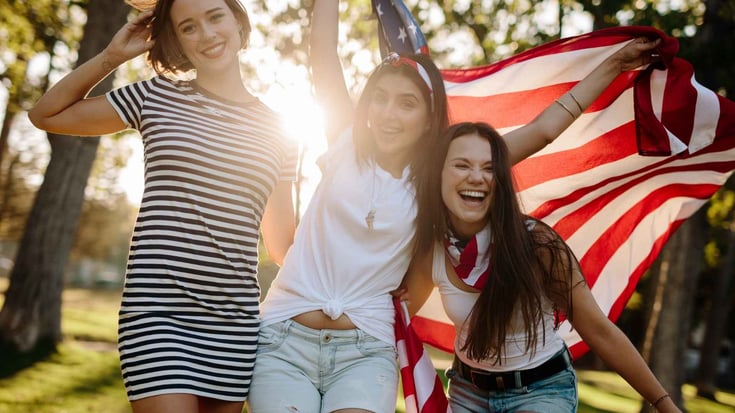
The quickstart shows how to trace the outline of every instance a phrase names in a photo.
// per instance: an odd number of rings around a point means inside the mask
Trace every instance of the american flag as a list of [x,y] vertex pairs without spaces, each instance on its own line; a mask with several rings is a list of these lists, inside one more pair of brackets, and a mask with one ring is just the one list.
[[[694,78],[692,65],[677,57],[678,41],[660,31],[649,27],[617,27],[551,42],[490,65],[464,69],[443,70],[452,121],[485,121],[504,133],[524,125],[583,78],[605,59],[635,37],[661,37],[660,53],[664,63],[621,74],[572,126],[546,148],[514,167],[518,191],[526,212],[552,226],[568,243],[578,258],[588,284],[599,305],[612,321],[617,320],[640,278],[653,262],[672,233],[723,185],[735,168],[735,103],[700,85]],[[454,330],[434,294],[410,324],[422,341],[449,352],[453,352]],[[566,320],[559,329],[576,359],[589,350]],[[374,0],[384,11],[389,5],[400,1]],[[399,38],[390,44],[403,45]]]

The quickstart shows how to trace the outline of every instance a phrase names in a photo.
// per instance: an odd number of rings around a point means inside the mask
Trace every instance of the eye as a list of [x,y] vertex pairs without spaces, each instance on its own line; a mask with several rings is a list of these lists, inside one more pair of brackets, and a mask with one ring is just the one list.
[[402,99],[400,102],[400,106],[402,109],[409,110],[413,109],[417,106],[417,102],[415,100],[411,99]]
[[388,99],[386,94],[380,91],[374,92],[371,101],[372,103],[381,104],[387,102],[387,98]]
[[213,14],[210,18],[210,21],[214,22],[218,22],[225,18],[225,14],[220,12],[221,13],[217,13]]
[[185,25],[180,27],[180,29],[181,33],[186,34],[190,34],[194,32],[195,30],[195,26],[192,24],[187,24]]

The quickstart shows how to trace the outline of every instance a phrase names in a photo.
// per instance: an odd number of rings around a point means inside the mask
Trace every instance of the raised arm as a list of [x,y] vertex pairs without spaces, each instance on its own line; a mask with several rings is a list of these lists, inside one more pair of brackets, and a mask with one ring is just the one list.
[[341,64],[337,51],[338,39],[339,7],[339,0],[316,0],[312,14],[310,44],[310,61],[315,92],[317,100],[325,112],[327,140],[329,144],[333,143],[339,134],[353,122],[353,105],[347,89]]
[[559,103],[554,102],[533,120],[525,126],[508,133],[504,137],[508,146],[513,164],[519,162],[548,145],[570,126],[573,122],[610,84],[621,73],[655,61],[650,54],[660,44],[660,39],[652,40],[644,38],[636,38],[604,61],[568,92],[559,98]]
[[28,113],[30,121],[38,128],[49,132],[68,135],[95,136],[116,132],[126,128],[124,123],[104,96],[90,98],[86,97],[93,87],[106,77],[118,66],[128,60],[150,49],[153,44],[149,39],[151,30],[146,25],[153,12],[144,12],[122,27],[103,51],[74,70],[63,78],[46,93]]

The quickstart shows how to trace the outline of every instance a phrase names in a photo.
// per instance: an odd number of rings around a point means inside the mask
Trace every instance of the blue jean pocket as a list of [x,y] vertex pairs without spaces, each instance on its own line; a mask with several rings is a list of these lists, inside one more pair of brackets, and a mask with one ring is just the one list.
[[260,328],[258,340],[258,345],[256,354],[267,353],[278,349],[284,341],[287,335],[288,329],[286,323],[288,322],[286,321],[265,326]]

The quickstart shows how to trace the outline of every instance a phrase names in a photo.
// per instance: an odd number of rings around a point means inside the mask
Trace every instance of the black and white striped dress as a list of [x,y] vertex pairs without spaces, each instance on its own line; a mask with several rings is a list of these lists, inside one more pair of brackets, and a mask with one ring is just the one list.
[[145,188],[131,244],[119,320],[119,349],[123,377],[129,400],[170,393],[184,393],[231,401],[243,401],[247,397],[258,339],[260,292],[256,276],[258,257],[259,226],[267,199],[278,181],[296,179],[297,146],[284,137],[277,115],[258,100],[245,104],[223,101],[197,88],[193,82],[156,78],[134,83],[108,93],[107,98],[129,127],[139,130],[144,144]]

